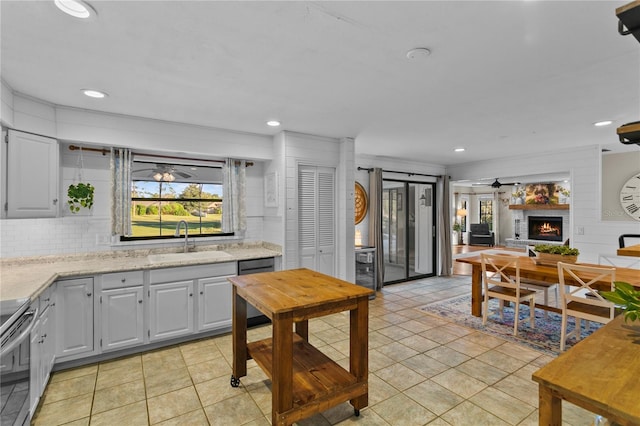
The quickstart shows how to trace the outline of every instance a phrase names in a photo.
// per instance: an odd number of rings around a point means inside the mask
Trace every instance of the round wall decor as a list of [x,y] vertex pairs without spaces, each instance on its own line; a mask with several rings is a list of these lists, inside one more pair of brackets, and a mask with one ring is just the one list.
[[620,189],[620,203],[626,213],[635,220],[640,221],[640,173],[637,173],[626,181]]
[[355,181],[355,191],[354,195],[355,203],[355,224],[359,224],[365,217],[367,213],[368,209],[368,198],[365,190],[361,184]]

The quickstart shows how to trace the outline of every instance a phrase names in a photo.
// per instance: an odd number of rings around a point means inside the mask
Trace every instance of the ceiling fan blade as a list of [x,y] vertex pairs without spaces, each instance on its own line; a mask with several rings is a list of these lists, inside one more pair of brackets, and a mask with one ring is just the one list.
[[189,178],[193,176],[189,174],[184,172],[179,171],[175,171],[174,173],[184,178]]

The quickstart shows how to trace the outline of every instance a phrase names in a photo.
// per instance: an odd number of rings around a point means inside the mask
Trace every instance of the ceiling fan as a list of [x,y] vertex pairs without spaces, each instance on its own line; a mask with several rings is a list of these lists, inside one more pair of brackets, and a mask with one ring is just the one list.
[[175,174],[183,178],[189,178],[193,176],[188,173],[181,171],[177,170],[175,166],[169,164],[155,163],[156,168],[141,169],[136,171],[136,173],[149,171],[150,172],[147,176],[152,178],[157,181],[171,182],[175,180]]
[[504,182],[506,183],[499,182],[498,178],[495,178],[495,181],[490,184],[474,184],[474,186],[489,186],[493,188],[499,188],[504,185],[510,186],[513,185],[518,185],[521,183],[519,182]]

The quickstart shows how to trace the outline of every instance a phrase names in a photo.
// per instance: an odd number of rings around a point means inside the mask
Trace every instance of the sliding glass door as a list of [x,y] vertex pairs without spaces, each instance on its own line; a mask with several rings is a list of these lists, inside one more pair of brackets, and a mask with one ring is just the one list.
[[435,249],[435,184],[393,180],[383,180],[383,244],[385,267],[384,284],[402,282],[421,277],[434,275],[436,254]]

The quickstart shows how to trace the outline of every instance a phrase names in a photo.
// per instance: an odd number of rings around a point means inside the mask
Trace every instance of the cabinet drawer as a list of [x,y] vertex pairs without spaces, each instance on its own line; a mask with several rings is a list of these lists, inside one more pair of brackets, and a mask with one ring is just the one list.
[[150,270],[150,284],[193,279],[229,275],[236,275],[237,266],[235,261],[233,262],[227,262],[211,264],[189,266],[170,268],[154,269]]
[[128,271],[126,272],[122,272],[106,274],[102,275],[102,289],[110,289],[127,287],[132,286],[138,286],[143,284],[143,271]]

